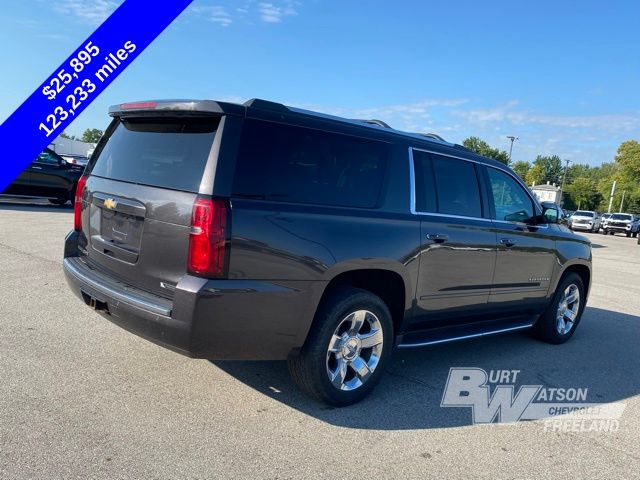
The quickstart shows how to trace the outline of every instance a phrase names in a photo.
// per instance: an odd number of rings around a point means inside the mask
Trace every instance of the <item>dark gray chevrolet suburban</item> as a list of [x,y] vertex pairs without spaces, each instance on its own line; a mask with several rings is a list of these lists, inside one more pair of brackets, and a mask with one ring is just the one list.
[[65,242],[64,269],[71,290],[88,305],[114,323],[149,340],[192,357],[215,359],[288,359],[293,378],[304,391],[329,404],[344,405],[359,401],[374,387],[388,363],[393,348],[415,347],[497,333],[529,329],[539,338],[558,345],[571,337],[580,321],[591,283],[591,250],[589,241],[558,223],[558,210],[552,205],[541,206],[510,168],[437,137],[396,131],[380,121],[343,119],[256,99],[241,105],[221,102],[175,100],[122,104],[109,109],[113,120],[96,149],[76,190],[74,228]]

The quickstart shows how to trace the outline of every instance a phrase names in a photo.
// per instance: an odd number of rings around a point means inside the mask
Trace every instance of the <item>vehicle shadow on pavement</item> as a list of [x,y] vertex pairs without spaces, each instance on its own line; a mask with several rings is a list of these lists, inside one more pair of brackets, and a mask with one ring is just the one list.
[[447,408],[439,407],[450,367],[475,367],[490,370],[520,370],[516,384],[541,385],[548,388],[588,388],[587,402],[593,403],[622,401],[640,393],[640,356],[637,351],[640,340],[640,317],[632,315],[588,307],[584,313],[582,322],[573,338],[566,344],[557,346],[540,342],[525,334],[511,334],[408,350],[396,349],[390,366],[375,390],[361,403],[346,408],[335,408],[320,404],[302,394],[295,386],[289,376],[285,362],[240,362],[212,361],[214,365],[241,382],[290,407],[330,424],[349,428],[395,430],[455,427],[471,425],[471,408]]

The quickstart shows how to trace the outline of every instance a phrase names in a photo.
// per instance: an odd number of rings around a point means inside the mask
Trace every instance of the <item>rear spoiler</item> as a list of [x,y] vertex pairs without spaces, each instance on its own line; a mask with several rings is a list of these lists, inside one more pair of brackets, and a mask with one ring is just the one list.
[[246,111],[246,107],[242,105],[232,103],[211,101],[212,100],[152,100],[148,101],[133,102],[114,105],[109,108],[109,115],[113,117],[119,117],[133,115],[175,114],[198,115],[220,115],[227,114],[244,116]]

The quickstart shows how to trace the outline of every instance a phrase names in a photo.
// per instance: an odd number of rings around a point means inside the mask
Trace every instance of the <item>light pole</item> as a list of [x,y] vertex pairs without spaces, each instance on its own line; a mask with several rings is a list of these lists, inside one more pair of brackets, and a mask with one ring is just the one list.
[[612,205],[613,200],[616,188],[616,181],[614,180],[611,191],[608,209],[608,213],[611,213]]
[[519,137],[513,136],[507,136],[506,138],[510,140],[511,144],[510,142],[509,158],[509,162],[511,162],[512,153],[513,145],[515,140],[519,140]]
[[563,198],[562,198],[564,186],[566,178],[568,167],[571,162],[569,159],[565,159],[566,164],[565,165],[565,169],[564,171],[562,183],[560,187],[560,192],[559,205],[562,206],[563,202]]

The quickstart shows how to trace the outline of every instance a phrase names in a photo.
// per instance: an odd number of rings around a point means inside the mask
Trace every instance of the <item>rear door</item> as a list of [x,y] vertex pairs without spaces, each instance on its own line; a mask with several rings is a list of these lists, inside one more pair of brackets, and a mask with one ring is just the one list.
[[412,153],[415,177],[415,213],[421,215],[421,238],[419,275],[417,289],[417,302],[421,319],[426,328],[441,320],[450,321],[457,318],[466,322],[481,318],[487,307],[496,258],[496,235],[488,215],[488,209],[483,199],[481,183],[478,176],[478,168],[473,162],[413,149]]
[[87,168],[91,176],[87,179],[85,198],[88,203],[83,212],[83,229],[87,242],[86,251],[90,264],[127,284],[171,298],[174,286],[186,272],[191,215],[194,202],[200,190],[205,170],[210,167],[209,160],[219,124],[219,117],[160,116],[156,117],[128,117],[115,119]]
[[492,308],[498,313],[510,314],[514,312],[523,314],[538,313],[545,303],[556,259],[556,244],[554,231],[545,224],[534,224],[530,221],[538,213],[532,198],[521,184],[510,174],[501,169],[485,166],[486,181],[493,214],[493,221],[497,234],[498,248],[494,279],[489,302]]

